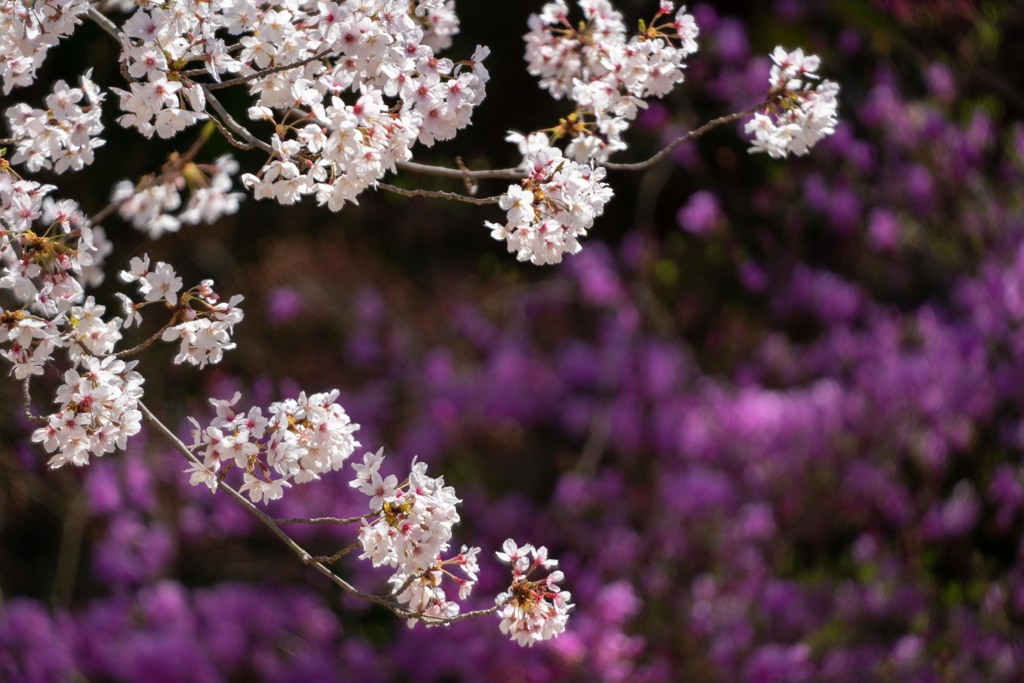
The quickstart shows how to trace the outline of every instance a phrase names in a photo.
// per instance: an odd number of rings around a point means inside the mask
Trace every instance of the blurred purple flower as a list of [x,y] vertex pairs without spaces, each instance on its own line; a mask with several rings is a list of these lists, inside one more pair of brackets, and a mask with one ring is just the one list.
[[898,220],[890,211],[880,208],[874,208],[868,215],[868,239],[870,244],[879,251],[893,251],[898,247],[900,240],[900,225]]
[[956,96],[956,86],[954,77],[951,71],[946,65],[939,62],[933,62],[928,67],[925,73],[927,83],[932,95],[945,104],[949,104],[953,102]]
[[286,285],[273,288],[268,294],[267,307],[267,314],[272,324],[277,325],[288,323],[303,314],[307,307],[305,299],[296,289]]
[[716,195],[708,191],[700,190],[692,195],[684,206],[679,209],[676,215],[677,224],[684,230],[696,235],[705,235],[711,232],[722,216],[720,203]]

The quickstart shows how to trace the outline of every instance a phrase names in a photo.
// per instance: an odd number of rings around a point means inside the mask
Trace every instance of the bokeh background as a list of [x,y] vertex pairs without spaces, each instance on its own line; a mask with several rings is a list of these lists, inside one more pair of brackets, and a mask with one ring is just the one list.
[[[106,221],[118,266],[144,251],[175,264],[185,278],[215,277],[219,291],[247,296],[237,349],[208,373],[170,365],[173,350],[154,348],[140,358],[150,405],[185,434],[185,415],[209,415],[205,399],[243,391],[243,405],[337,387],[367,449],[383,447],[396,474],[418,455],[465,499],[456,539],[486,549],[476,603],[485,607],[506,576],[489,554],[507,537],[546,545],[561,562],[577,606],[566,634],[527,651],[505,641],[493,619],[411,630],[386,613],[341,595],[226,498],[187,485],[184,461],[151,433],[137,436],[127,453],[95,460],[87,469],[50,472],[22,417],[18,384],[0,386],[0,681],[424,681],[786,683],[803,681],[1014,682],[1024,679],[1024,213],[1024,11],[1019,3],[959,0],[696,3],[701,45],[678,92],[642,114],[628,156],[641,159],[686,129],[761,100],[776,43],[821,54],[823,75],[843,84],[838,132],[805,158],[778,161],[747,155],[739,126],[719,129],[643,175],[610,173],[617,195],[578,255],[551,269],[519,264],[483,228],[500,210],[372,194],[338,214],[251,201],[217,226],[187,229],[153,243],[116,220]],[[516,162],[503,132],[550,127],[565,108],[547,99],[523,68],[521,35],[534,4],[461,1],[463,31],[451,55],[467,57],[477,42],[492,46],[490,91],[470,130],[416,159],[481,168]],[[64,186],[91,212],[103,206],[112,180],[156,171],[169,149],[116,133],[92,169]],[[341,474],[294,490],[269,508],[276,517],[348,514],[366,504]],[[84,60],[96,65],[98,82],[117,84],[114,46],[89,25],[50,58],[47,75],[72,78]],[[308,547],[328,555],[352,540],[350,530],[295,528]],[[364,588],[384,590],[384,576],[352,558],[337,569]],[[618,3],[632,20],[654,13],[655,0]],[[407,186],[459,189],[436,179],[409,177]]]

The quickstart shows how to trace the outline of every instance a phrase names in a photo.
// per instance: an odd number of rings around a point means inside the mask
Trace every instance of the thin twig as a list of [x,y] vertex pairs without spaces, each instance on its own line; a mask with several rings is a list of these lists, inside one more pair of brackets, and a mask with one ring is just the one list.
[[87,12],[87,17],[111,36],[120,44],[121,40],[121,34],[117,26],[107,17],[94,7],[91,6]]
[[265,69],[255,73],[211,84],[206,86],[210,91],[217,90],[241,84],[280,72],[300,67],[323,58],[330,54],[332,50],[326,49],[321,52],[299,61],[291,64],[278,66]]
[[[743,111],[731,114],[712,120],[674,140],[645,161],[626,163],[605,162],[600,165],[610,170],[637,171],[645,170],[663,159],[678,146],[697,138],[716,128],[744,118],[773,103],[778,98],[774,95],[764,101]],[[483,179],[519,179],[525,177],[523,169],[515,168],[480,170],[466,169],[462,164],[457,162],[458,168],[450,168],[407,161],[397,163],[398,168],[406,171],[436,176],[460,179],[464,181]]]
[[356,544],[352,544],[329,556],[317,556],[311,557],[312,561],[327,564],[331,564],[338,561],[346,555],[361,546],[357,542]]
[[456,167],[463,172],[463,180],[467,195],[476,195],[479,189],[479,186],[469,174],[469,168],[465,165],[461,156],[455,157]]
[[[116,202],[112,202],[95,214],[89,218],[89,223],[93,225],[100,224],[131,197],[127,197],[124,199]],[[140,186],[132,196],[145,188]]]
[[114,358],[126,358],[143,351],[148,348],[159,339],[161,338],[164,332],[177,322],[179,315],[177,310],[173,316],[155,333],[147,339],[134,347],[120,351],[114,354]]
[[415,581],[423,577],[435,567],[431,567],[424,570],[408,576],[402,584],[391,591],[390,596],[396,599]]
[[34,415],[31,411],[30,381],[31,377],[28,375],[24,380],[23,385],[24,413],[27,419],[34,422],[41,423],[46,422],[46,419],[40,416]]
[[369,516],[370,512],[366,515],[346,518],[327,517],[309,518],[274,519],[275,523],[279,525],[307,524],[316,525],[345,525],[358,522]]
[[220,102],[212,93],[209,86],[205,84],[199,84],[203,90],[207,101],[214,109],[221,118],[224,124],[244,140],[253,146],[273,155],[274,151],[270,145],[257,138],[245,128],[236,122]]
[[607,162],[600,164],[609,170],[626,171],[644,171],[663,159],[675,148],[685,143],[702,136],[715,128],[734,122],[752,114],[774,102],[776,98],[774,96],[756,105],[745,110],[714,119],[693,130],[688,132],[677,138],[649,158],[643,161],[630,163],[619,163]]
[[221,134],[232,146],[245,151],[255,149],[255,145],[238,139],[224,126],[224,124],[215,117],[211,116],[209,119]]
[[[293,539],[281,530],[274,519],[258,508],[241,493],[229,485],[221,482],[217,488],[224,491],[246,509],[262,523],[305,563],[313,567],[345,591],[355,596],[389,608],[395,607],[393,602],[379,596],[363,593],[320,563],[313,561],[313,556]],[[148,422],[184,456],[193,464],[203,464],[174,433],[156,417],[141,400],[138,405]]]
[[170,171],[157,175],[151,175],[140,182],[133,190],[131,194],[119,200],[111,202],[97,213],[89,217],[89,224],[96,225],[101,223],[115,211],[119,210],[121,206],[140,193],[157,184],[162,184],[171,172]]
[[516,168],[482,170],[456,169],[406,161],[397,163],[398,168],[406,171],[449,178],[462,179],[468,178],[477,179],[520,179],[526,175],[522,169]]
[[492,615],[498,611],[500,606],[496,605],[489,608],[462,613],[453,617],[445,618],[441,619],[432,617],[416,616],[410,617],[423,620],[426,623],[434,625],[445,625],[473,618]]
[[482,198],[478,198],[450,192],[419,189],[407,189],[384,183],[378,183],[377,188],[405,196],[412,197],[424,197],[428,198],[452,200],[477,205],[490,205],[499,203],[499,197],[495,196]]

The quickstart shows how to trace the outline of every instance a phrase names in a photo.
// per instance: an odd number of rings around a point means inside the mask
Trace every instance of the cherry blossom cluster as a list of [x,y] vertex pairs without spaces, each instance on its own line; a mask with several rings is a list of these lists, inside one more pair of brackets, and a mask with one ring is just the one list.
[[[512,582],[508,590],[502,593],[496,598],[501,631],[521,645],[531,646],[538,642],[551,639],[565,630],[569,610],[573,607],[570,592],[561,590],[557,583],[565,577],[557,568],[558,561],[550,558],[546,547],[535,547],[529,544],[520,546],[510,538],[504,542],[502,551],[496,553],[497,559],[511,566]],[[539,568],[550,572],[544,577],[531,580],[530,576]]]
[[775,158],[785,158],[788,154],[805,155],[820,140],[834,132],[837,119],[839,85],[826,79],[815,85],[820,59],[815,55],[805,55],[800,47],[791,52],[778,45],[770,56],[773,62],[769,79],[771,91],[776,97],[766,111],[757,113],[745,126],[745,132],[754,135],[750,153],[764,152]]
[[[88,464],[90,458],[124,448],[128,437],[139,431],[143,377],[134,370],[135,362],[124,362],[114,350],[122,338],[122,330],[140,321],[139,307],[162,300],[174,314],[163,332],[164,340],[182,340],[178,361],[188,360],[199,365],[218,361],[224,350],[231,348],[230,333],[242,315],[237,306],[241,296],[221,304],[207,281],[178,296],[182,283],[169,265],[161,263],[150,273],[148,257],[137,258],[123,280],[137,282],[146,303],[137,305],[121,293],[126,317],[105,318],[106,308],[85,294],[84,285],[96,285],[100,278],[89,272],[109,249],[99,229],[92,230],[73,202],[50,200],[51,187],[19,179],[11,171],[0,176],[0,222],[2,226],[0,288],[10,290],[22,307],[0,312],[0,333],[6,343],[0,352],[11,364],[11,373],[18,379],[29,379],[62,362],[70,364],[54,397],[59,410],[40,419],[46,424],[32,434],[51,456],[50,467]],[[56,351],[63,351],[64,362],[57,359]]]
[[228,55],[224,41],[215,35],[224,23],[223,13],[230,4],[203,3],[190,1],[166,6],[152,5],[145,8],[139,7],[121,28],[122,60],[126,72],[132,79],[128,90],[110,88],[120,99],[120,108],[124,113],[118,120],[124,127],[135,127],[145,136],[171,137],[195,122],[207,118],[205,94],[200,84],[180,74],[186,66],[197,64],[219,81],[221,73],[238,71],[242,65]]
[[45,365],[51,358],[55,349],[63,344],[59,331],[52,322],[44,318],[28,314],[22,310],[4,310],[0,316],[0,331],[11,348],[0,349],[0,354],[12,364],[11,372],[17,380],[24,380],[32,376],[43,374]]
[[[257,198],[271,198],[290,205],[304,195],[315,195],[317,202],[336,212],[410,156],[416,140],[426,145],[452,138],[458,130],[467,126],[474,108],[482,102],[488,74],[481,63],[489,51],[478,47],[470,60],[457,64],[446,58],[438,58],[424,42],[423,30],[403,8],[404,2],[384,3],[394,14],[382,12],[374,20],[358,11],[342,23],[331,49],[340,51],[342,56],[331,71],[318,62],[266,77],[256,83],[260,104],[250,109],[250,119],[273,122],[277,131],[271,139],[272,156],[257,174],[246,174],[241,177]],[[342,97],[351,90],[353,103]]]
[[566,158],[560,149],[552,146],[546,133],[537,132],[526,136],[512,132],[507,139],[517,144],[524,157],[522,166],[525,176],[520,185],[511,185],[499,200],[499,206],[506,211],[506,224],[484,222],[495,239],[506,241],[509,252],[516,252],[518,260],[531,262],[538,265],[559,263],[564,253],[575,254],[581,249],[578,239],[585,235],[613,195],[611,188],[603,181],[606,173],[604,168]]
[[[91,70],[80,78],[81,88],[70,88],[64,80],[57,81],[46,99],[46,109],[32,108],[23,102],[9,107],[5,113],[13,138],[16,142],[16,152],[11,159],[11,163],[23,163],[30,172],[52,168],[58,175],[69,169],[78,171],[94,161],[94,150],[105,143],[99,136],[103,129],[100,106],[105,96],[92,81]],[[84,98],[87,103],[84,107],[80,104]]]
[[237,412],[234,407],[241,395],[237,393],[229,400],[209,400],[216,410],[216,416],[205,429],[194,420],[194,453],[202,459],[188,470],[192,486],[204,484],[214,492],[227,470],[233,467],[243,472],[242,490],[256,503],[279,499],[291,482],[302,483],[318,479],[321,474],[338,470],[360,443],[351,436],[360,426],[351,422],[345,410],[335,402],[340,392],[336,390],[328,393],[301,394],[295,399],[289,399],[271,404],[266,416],[260,407],[253,407],[247,412]]
[[0,183],[0,289],[10,290],[19,302],[46,317],[53,318],[66,311],[84,296],[84,285],[96,285],[102,280],[102,262],[111,247],[100,227],[93,228],[74,202],[69,200],[54,200],[49,195],[56,187],[22,179],[9,169],[5,159],[0,160]]
[[81,16],[89,10],[89,0],[41,0],[37,2],[26,2],[22,0],[0,0],[0,80],[5,96],[16,86],[28,86],[35,80],[37,70],[44,60],[48,50],[73,32],[76,25],[82,22]]
[[237,294],[226,302],[220,301],[220,297],[213,289],[213,280],[205,280],[179,295],[183,283],[169,264],[159,261],[151,272],[149,256],[131,259],[129,270],[121,271],[120,278],[123,282],[137,284],[139,294],[144,297],[144,304],[135,304],[125,295],[120,295],[126,318],[125,326],[141,323],[140,307],[163,300],[168,308],[173,311],[173,317],[162,333],[162,340],[168,342],[180,342],[179,351],[173,360],[177,364],[187,362],[200,368],[220,362],[224,352],[236,348],[231,336],[235,325],[243,319],[245,313],[237,306],[244,298]]
[[[286,205],[311,194],[335,211],[411,156],[410,148],[417,140],[427,145],[450,138],[469,123],[473,109],[482,101],[487,74],[480,63],[488,51],[480,47],[469,61],[457,63],[434,53],[449,45],[459,26],[451,3],[440,0],[347,0],[343,2],[292,2],[259,6],[243,0],[214,3],[190,1],[168,7],[154,5],[138,8],[123,26],[122,60],[131,79],[129,90],[113,89],[120,99],[122,125],[138,128],[145,135],[167,137],[206,117],[212,90],[197,79],[203,75],[222,85],[224,77],[238,75],[232,84],[247,85],[257,101],[248,111],[252,121],[272,123],[271,145],[258,145],[272,153],[259,172],[241,177],[257,198],[272,198]],[[253,136],[231,120],[232,133],[251,140]]]
[[[155,239],[166,233],[179,231],[182,225],[211,224],[223,216],[236,213],[244,194],[232,191],[232,176],[238,172],[240,166],[231,155],[223,155],[210,164],[187,163],[180,172],[162,174],[160,181],[151,179],[138,184],[125,179],[115,185],[111,200],[119,205],[118,214],[139,230],[145,232]],[[181,192],[187,187],[190,192],[188,200],[183,209]],[[177,214],[170,213],[180,210]]]
[[577,105],[577,112],[563,121],[556,133],[572,139],[566,154],[577,161],[592,159],[604,161],[614,152],[626,149],[622,136],[648,97],[662,97],[684,80],[684,59],[697,51],[698,26],[683,6],[676,12],[672,2],[662,1],[650,25],[641,22],[638,33],[628,37],[622,15],[606,0],[578,0],[585,19],[578,26],[571,23],[565,0],[556,0],[545,5],[540,13],[530,16],[525,56],[530,74],[540,77],[540,85],[558,99],[568,97]]
[[[48,453],[55,453],[48,462],[50,467],[57,468],[69,463],[80,466],[88,464],[91,455],[100,456],[126,447],[127,439],[141,429],[142,414],[138,408],[138,402],[142,397],[143,377],[133,369],[137,361],[126,362],[113,356],[100,357],[82,356],[79,367],[70,369],[64,373],[62,385],[58,388],[55,400],[60,406],[59,410],[46,418],[46,424],[34,431],[32,442],[41,443]],[[101,331],[106,326],[99,324]]]
[[[371,512],[363,521],[358,535],[363,549],[362,559],[370,559],[373,565],[393,567],[395,571],[389,579],[395,598],[428,623],[449,619],[459,614],[459,604],[447,598],[442,583],[446,577],[457,583],[459,599],[466,599],[477,581],[479,548],[462,547],[459,553],[447,559],[443,558],[449,547],[453,526],[461,520],[455,506],[460,502],[452,487],[445,485],[443,477],[428,477],[426,463],[414,461],[408,476],[401,484],[395,475],[381,476],[380,469],[384,459],[383,448],[374,453],[366,452],[362,463],[352,463],[357,475],[349,484],[370,497],[369,505]],[[457,566],[464,576],[457,576],[450,570]]]
[[424,23],[424,35],[421,42],[437,52],[451,47],[453,37],[459,33],[460,22],[455,11],[455,0],[419,0],[416,4],[414,15]]

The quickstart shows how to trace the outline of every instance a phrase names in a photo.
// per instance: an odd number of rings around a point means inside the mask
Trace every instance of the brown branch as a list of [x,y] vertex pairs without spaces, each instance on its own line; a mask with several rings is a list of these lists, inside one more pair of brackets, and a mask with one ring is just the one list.
[[31,376],[27,376],[23,382],[23,387],[24,413],[27,419],[33,422],[40,423],[48,421],[43,417],[34,415],[31,411],[31,407],[30,384]]
[[407,189],[384,183],[377,183],[378,188],[404,196],[411,197],[424,197],[428,198],[452,200],[477,205],[488,205],[497,204],[499,200],[497,196],[481,198],[477,198],[450,192],[419,189]]
[[94,7],[91,6],[87,12],[87,17],[107,33],[116,41],[121,44],[121,34],[117,26],[107,17]]
[[463,180],[467,178],[476,179],[505,179],[518,180],[526,175],[522,169],[515,168],[482,170],[456,169],[407,161],[398,163],[397,167],[403,170],[411,172]]
[[463,178],[464,186],[468,195],[476,195],[479,189],[479,186],[469,174],[469,169],[465,165],[461,156],[455,157],[456,166],[463,174]]
[[134,347],[112,354],[116,358],[125,358],[143,351],[149,347],[162,337],[163,333],[178,321],[178,311],[155,333],[147,339]]
[[330,49],[326,49],[321,52],[299,61],[291,64],[273,67],[251,74],[204,86],[210,90],[217,90],[242,84],[280,72],[300,67],[317,60],[324,58],[332,52]]
[[211,116],[209,120],[217,129],[226,140],[230,144],[235,147],[244,151],[255,149],[256,145],[239,140],[224,126],[224,124],[215,117]]
[[214,109],[221,118],[224,124],[254,148],[258,148],[272,155],[274,154],[273,148],[268,144],[257,138],[245,128],[236,122],[215,96],[213,95],[209,86],[205,84],[199,84],[203,90],[207,101]]
[[758,104],[745,110],[714,119],[693,130],[688,132],[677,138],[646,160],[638,162],[624,163],[605,162],[600,165],[610,170],[625,171],[644,171],[663,159],[678,146],[695,139],[718,127],[734,122],[752,114],[763,108],[768,106],[776,100],[776,95]]
[[425,617],[421,615],[410,617],[423,620],[426,623],[433,625],[445,625],[473,618],[492,615],[497,613],[499,607],[496,605],[489,608],[462,613],[453,617],[445,618],[441,619],[432,617]]
[[[264,525],[283,543],[298,556],[302,562],[311,566],[349,594],[385,607],[392,610],[396,608],[401,611],[394,602],[378,596],[362,592],[334,573],[321,563],[315,561],[312,555],[283,531],[271,517],[257,507],[241,493],[223,482],[218,485],[218,490],[224,491]],[[141,400],[138,405],[146,420],[187,459],[194,464],[203,464],[174,433],[156,417]]]
[[[716,118],[681,136],[671,142],[648,159],[639,162],[625,163],[606,162],[599,165],[611,170],[634,171],[646,170],[663,159],[678,146],[697,138],[718,127],[734,122],[752,114],[776,101],[777,95],[773,94],[764,101],[743,111]],[[423,164],[409,161],[397,163],[398,168],[411,172],[463,180],[466,183],[480,179],[521,179],[526,175],[522,169],[516,168],[481,170],[471,170],[464,167],[460,160],[456,160],[458,168],[452,168]]]
[[314,562],[318,562],[326,564],[331,564],[339,560],[352,551],[360,547],[358,543],[356,543],[348,546],[330,556],[315,556],[311,558]]
[[305,524],[318,525],[346,525],[361,521],[366,517],[370,516],[370,512],[369,514],[354,517],[344,518],[327,517],[311,518],[300,518],[278,519],[273,520],[279,525]]
[[[89,218],[89,223],[93,225],[100,224],[115,211],[119,208],[132,197],[127,197],[116,202],[112,202],[95,214]],[[145,189],[150,186],[144,183],[138,187],[133,195]]]

